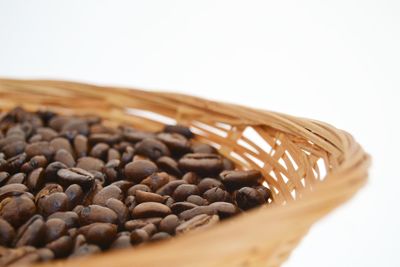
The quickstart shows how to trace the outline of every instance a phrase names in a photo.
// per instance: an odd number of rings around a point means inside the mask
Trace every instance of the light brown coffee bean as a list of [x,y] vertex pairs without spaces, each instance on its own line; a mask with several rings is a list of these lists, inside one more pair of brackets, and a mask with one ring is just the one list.
[[132,217],[135,218],[156,217],[158,216],[163,217],[171,213],[171,209],[167,206],[163,204],[155,202],[147,202],[139,204],[133,209],[132,213]]

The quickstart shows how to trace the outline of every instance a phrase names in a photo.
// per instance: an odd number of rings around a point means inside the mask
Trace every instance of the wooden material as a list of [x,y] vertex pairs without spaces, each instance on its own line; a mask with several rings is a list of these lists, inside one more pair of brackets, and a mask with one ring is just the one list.
[[18,105],[30,110],[46,107],[65,114],[93,114],[101,116],[111,124],[121,123],[148,130],[159,130],[163,123],[178,123],[190,126],[196,134],[196,139],[213,145],[224,155],[233,160],[243,168],[253,168],[261,170],[265,178],[265,182],[272,190],[275,202],[268,206],[259,208],[221,223],[207,230],[191,233],[163,242],[125,250],[108,252],[83,259],[59,261],[39,266],[85,267],[134,266],[146,267],[151,266],[202,266],[279,266],[284,261],[313,223],[333,209],[353,196],[365,183],[370,162],[369,157],[351,135],[323,122],[230,104],[211,101],[195,97],[179,94],[97,86],[61,81],[25,81],[0,79],[0,109],[7,110]]

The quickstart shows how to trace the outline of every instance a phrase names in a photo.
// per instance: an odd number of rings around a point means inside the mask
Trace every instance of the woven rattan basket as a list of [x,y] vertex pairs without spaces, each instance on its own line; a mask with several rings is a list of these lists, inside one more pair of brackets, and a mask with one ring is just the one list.
[[85,84],[57,81],[24,81],[0,79],[0,107],[2,111],[10,109],[17,105],[22,106],[28,110],[36,110],[44,106],[63,114],[95,114],[112,123],[130,124],[135,127],[150,130],[159,130],[163,123],[178,123],[190,126],[196,135],[196,139],[213,145],[225,156],[233,160],[243,168],[258,168],[264,175],[266,184],[271,188],[274,198],[273,204],[252,211],[224,222],[208,230],[187,234],[167,241],[131,249],[105,253],[95,256],[81,259],[60,261],[39,266],[87,267],[170,266],[278,266],[282,264],[313,223],[333,209],[353,196],[366,181],[369,162],[368,156],[350,134],[322,122],[235,105],[217,102],[180,94],[94,86]]

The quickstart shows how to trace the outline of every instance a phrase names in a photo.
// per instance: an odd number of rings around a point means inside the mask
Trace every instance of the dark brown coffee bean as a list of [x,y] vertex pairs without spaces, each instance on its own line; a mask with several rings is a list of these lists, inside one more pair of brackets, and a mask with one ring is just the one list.
[[163,232],[157,232],[159,233],[155,233],[150,239],[150,241],[154,242],[157,241],[165,240],[171,238],[171,235],[169,233]]
[[130,235],[121,235],[112,242],[110,246],[110,249],[121,249],[131,247]]
[[15,141],[17,142],[10,143],[6,145],[2,148],[2,151],[8,159],[15,156],[24,152],[26,145],[25,141]]
[[189,184],[198,184],[200,182],[200,178],[196,173],[192,172],[187,172],[184,176],[183,174],[182,180],[186,181]]
[[48,127],[41,127],[36,130],[37,134],[38,134],[42,137],[42,141],[50,141],[58,136],[58,133],[54,130]]
[[46,157],[42,156],[33,156],[35,157],[31,158],[29,162],[24,163],[21,167],[21,171],[25,173],[28,173],[35,169],[40,168],[44,168],[46,167],[48,162],[47,161]]
[[191,151],[190,143],[187,139],[187,138],[180,134],[176,133],[160,133],[157,135],[157,139],[164,143],[168,148],[171,152],[179,154],[192,152]]
[[46,244],[55,240],[66,234],[68,229],[66,223],[62,220],[58,218],[51,218],[53,219],[48,219],[45,224],[44,236],[44,240]]
[[53,193],[59,192],[63,192],[63,188],[58,184],[54,183],[48,183],[37,193],[35,197],[35,201],[36,203],[41,199],[48,196]]
[[161,196],[161,195],[149,192],[141,191],[142,190],[137,190],[135,196],[137,203],[150,202],[154,202],[163,203],[165,199],[165,197]]
[[97,222],[101,222],[115,224],[118,222],[118,217],[116,213],[112,210],[106,207],[101,206],[97,205],[90,205],[86,207],[85,207],[80,211],[79,216],[79,220],[81,225],[86,225]]
[[94,183],[94,176],[89,172],[85,170],[78,167],[76,168],[60,169],[57,173],[59,179],[62,183],[69,184],[78,184],[82,186],[88,186]]
[[218,223],[219,219],[218,216],[214,215],[202,214],[200,214],[183,223],[179,225],[176,229],[176,233],[178,234],[182,234],[195,229],[203,229],[207,227],[209,227],[217,223]]
[[104,143],[97,143],[91,150],[89,155],[93,157],[98,158],[103,160],[107,160],[107,154],[110,147],[108,144]]
[[146,202],[144,203],[139,204],[133,209],[132,213],[132,217],[134,218],[155,217],[159,217],[157,216],[163,217],[171,213],[171,209],[167,206],[163,204],[155,202]]
[[125,222],[124,226],[126,230],[131,231],[142,228],[143,227],[150,223],[156,225],[157,225],[161,222],[162,218],[160,217],[152,217],[150,218],[135,219],[131,220]]
[[124,197],[121,189],[114,185],[109,185],[100,190],[94,197],[93,200],[93,204],[100,205],[104,206],[107,200],[111,198],[114,198],[118,200],[123,200]]
[[22,184],[24,183],[26,178],[26,174],[24,173],[17,173],[9,177],[6,183],[7,184]]
[[134,185],[129,188],[127,192],[127,195],[132,196],[134,196],[138,190],[146,192],[151,192],[151,190],[147,185],[141,184],[136,184],[138,185]]
[[110,209],[114,211],[117,214],[118,220],[119,225],[124,225],[124,224],[127,220],[129,216],[129,211],[127,207],[128,206],[125,206],[123,202],[119,200],[114,198],[110,198],[105,202],[105,206]]
[[220,175],[220,177],[223,183],[229,190],[233,190],[244,186],[249,186],[256,185],[258,181],[261,177],[261,173],[259,171],[255,170],[238,170],[236,171],[223,171]]
[[50,127],[56,131],[59,132],[65,124],[73,118],[69,117],[70,116],[66,116],[56,115],[58,116],[53,116],[49,121],[49,127]]
[[179,218],[174,214],[172,214],[167,216],[161,220],[159,228],[160,228],[160,231],[169,233],[170,234],[174,234],[175,232],[176,227],[179,225]]
[[122,167],[131,162],[134,156],[134,150],[131,146],[127,146],[124,152],[122,153],[121,158],[121,167]]
[[8,222],[8,223],[17,228],[24,223],[32,216],[36,213],[36,207],[33,201],[28,197],[24,195],[19,196],[11,197],[3,199],[0,204],[0,217]]
[[26,183],[28,187],[31,191],[35,191],[39,189],[44,183],[45,174],[45,170],[42,168],[38,168],[34,170],[28,175]]
[[86,244],[83,245],[79,247],[75,250],[73,252],[69,257],[70,258],[74,258],[88,256],[95,254],[102,252],[101,251],[100,247],[96,245]]
[[213,203],[212,203],[208,206],[215,210],[221,219],[229,217],[239,212],[236,206],[231,203],[225,202],[215,202]]
[[14,241],[14,246],[16,247],[27,246],[39,246],[41,243],[41,238],[45,233],[45,224],[42,217],[39,215],[37,215],[30,218],[27,222],[18,229],[16,237]]
[[79,218],[77,213],[72,211],[66,211],[64,212],[56,212],[52,214],[48,217],[48,220],[53,219],[61,219],[66,224],[67,228],[70,228],[77,227],[79,222]]
[[61,131],[62,133],[69,132],[73,132],[87,136],[89,133],[89,127],[88,123],[84,120],[80,119],[70,119],[62,126]]
[[154,138],[155,134],[154,133],[139,131],[125,131],[123,134],[123,138],[124,140],[129,142],[136,143],[149,138]]
[[29,190],[25,185],[21,184],[7,184],[9,185],[5,185],[1,187],[0,188],[0,195],[6,194],[6,193],[15,191],[20,192],[28,192]]
[[80,135],[78,135],[74,138],[73,143],[74,149],[78,158],[87,156],[88,152],[88,140],[86,136]]
[[208,206],[198,206],[191,209],[187,210],[184,211],[179,214],[179,218],[183,220],[189,220],[194,217],[201,214],[213,215],[217,213],[217,211],[215,208]]
[[187,154],[178,161],[179,168],[185,172],[192,171],[199,174],[206,175],[214,174],[218,173],[222,170],[223,166],[220,156],[215,154],[195,153]]
[[142,181],[141,183],[146,185],[154,192],[155,192],[160,188],[166,184],[170,181],[170,177],[167,173],[161,172],[159,173],[155,173],[151,175]]
[[139,183],[144,179],[149,176],[156,172],[158,170],[157,165],[156,166],[153,162],[146,160],[137,160],[139,161],[132,162],[125,165],[125,178],[134,182]]
[[103,168],[103,170],[102,170],[108,182],[113,182],[117,180],[119,176],[119,172],[120,160],[114,159],[109,161],[108,161]]
[[217,202],[227,202],[231,201],[231,199],[230,194],[226,191],[218,187],[214,187],[210,189],[203,193],[203,197],[210,203]]
[[193,154],[194,153],[201,153],[212,154],[216,154],[218,153],[217,150],[213,147],[207,144],[204,144],[199,143],[192,145]]
[[56,258],[61,258],[65,257],[71,253],[73,246],[73,241],[71,237],[66,235],[65,235],[47,244],[46,247],[47,248],[53,251],[54,254]]
[[137,230],[132,231],[130,238],[131,244],[133,245],[137,245],[146,241],[149,239],[148,233],[145,231],[141,229],[137,229]]
[[[22,153],[20,154],[15,156],[11,158],[7,159],[7,161],[2,163],[0,166],[0,170],[2,171],[6,171],[10,173],[14,173],[19,172],[20,168],[25,162],[27,158],[27,154],[26,153]],[[1,160],[0,162],[1,164]]]
[[178,163],[172,158],[170,157],[164,156],[157,159],[157,165],[161,170],[166,172],[177,177],[180,177],[182,174],[178,167]]
[[148,224],[142,227],[141,229],[146,231],[150,237],[151,236],[157,231],[157,226],[156,228],[155,224],[151,223],[148,223]]
[[163,143],[155,139],[151,138],[148,138],[141,141],[135,145],[135,150],[138,154],[146,156],[153,160],[157,160],[159,157],[164,156],[169,156],[170,152],[167,146]]
[[2,171],[1,173],[0,171],[0,186],[1,186],[7,183],[8,179],[10,178],[10,174],[7,172]]
[[217,187],[223,189],[224,189],[224,187],[222,183],[218,180],[213,178],[205,178],[201,180],[198,185],[198,188],[201,194],[202,194],[208,190],[212,188]]
[[223,169],[226,170],[234,170],[235,168],[234,162],[226,158],[223,158]]
[[68,167],[74,167],[76,163],[72,155],[67,150],[63,149],[60,149],[55,153],[54,160],[60,162],[64,164]]
[[187,201],[183,202],[176,202],[171,205],[171,209],[174,214],[179,214],[183,212],[184,211],[192,209],[198,206],[199,205],[194,204],[190,202],[186,202]]
[[46,157],[49,161],[51,159],[55,151],[53,147],[51,146],[49,142],[43,141],[34,143],[30,144],[27,144],[25,148],[25,153],[27,154],[28,158],[31,158],[35,156],[42,155]]
[[258,191],[262,194],[264,199],[267,204],[271,198],[272,200],[272,193],[270,189],[265,187],[265,186],[260,185],[262,186],[259,186],[255,187],[257,190]]
[[77,184],[72,184],[65,190],[65,194],[67,195],[69,202],[69,208],[71,209],[82,202],[84,196],[84,192],[82,188],[82,187]]
[[189,139],[194,137],[194,135],[188,127],[181,125],[166,125],[163,130],[164,132],[169,133],[177,133],[182,135]]
[[249,187],[243,187],[234,193],[236,203],[240,209],[244,210],[248,210],[258,206],[266,203],[266,201],[262,192],[261,192],[256,189]]
[[69,208],[68,198],[66,194],[61,192],[57,192],[43,197],[38,200],[38,211],[43,215],[46,217],[56,212],[61,211],[65,211]]
[[108,246],[115,238],[117,233],[117,226],[113,224],[109,223],[94,223],[87,225],[80,228],[79,231],[82,234],[86,237],[87,242],[98,245],[99,246],[104,248]]
[[119,135],[111,133],[94,133],[89,136],[89,144],[93,146],[99,143],[105,143],[109,145],[112,145],[118,143],[121,139]]
[[117,150],[113,148],[110,148],[107,153],[107,159],[106,159],[107,161],[116,160],[120,160],[121,156],[120,152]]
[[0,246],[10,246],[11,243],[15,236],[15,231],[13,227],[5,220],[1,218],[0,219]]
[[104,162],[101,160],[96,158],[90,157],[81,157],[83,158],[79,158],[76,167],[83,169],[87,171],[98,171],[100,172],[104,166]]
[[64,169],[69,168],[63,163],[59,162],[55,161],[57,162],[53,162],[48,165],[45,170],[45,176],[47,181],[56,181],[58,178],[57,172],[61,169]]
[[189,196],[186,200],[186,201],[194,204],[200,206],[208,205],[210,203],[207,200],[197,195],[193,195]]
[[56,151],[63,149],[70,153],[72,156],[74,153],[74,152],[70,142],[69,143],[68,139],[60,137],[57,137],[50,141],[50,144],[54,149]]
[[182,201],[186,200],[187,197],[191,195],[198,195],[199,193],[198,187],[196,185],[188,184],[184,184],[180,185],[175,189],[173,194],[172,197],[173,197],[175,201]]
[[158,189],[157,192],[157,194],[165,196],[166,195],[172,195],[176,188],[181,185],[187,183],[183,180],[173,180],[175,181],[171,181],[166,184]]

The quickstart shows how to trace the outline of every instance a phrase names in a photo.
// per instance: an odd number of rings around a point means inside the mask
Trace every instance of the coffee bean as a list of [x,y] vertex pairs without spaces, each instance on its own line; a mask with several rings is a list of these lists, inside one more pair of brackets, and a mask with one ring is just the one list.
[[194,135],[188,127],[181,125],[166,125],[163,130],[164,132],[169,133],[177,133],[182,135],[189,139],[194,137]]
[[97,205],[90,205],[86,207],[85,207],[80,211],[79,216],[79,220],[81,225],[86,225],[91,224],[97,222],[101,222],[115,224],[118,222],[118,217],[116,213],[112,210],[106,207],[101,206]]
[[57,172],[62,169],[64,169],[69,168],[63,163],[59,162],[55,161],[57,162],[53,162],[48,165],[45,170],[45,176],[47,181],[56,181],[58,178]]
[[154,202],[163,203],[165,199],[165,197],[155,193],[147,192],[139,190],[138,189],[135,193],[135,196],[137,203],[150,202]]
[[104,143],[110,145],[112,145],[118,143],[121,139],[119,135],[111,133],[95,133],[90,135],[88,140],[90,145],[95,145],[99,143]]
[[120,160],[121,156],[120,152],[117,150],[113,148],[110,148],[107,153],[107,157],[106,159],[107,161],[116,160]]
[[62,258],[70,254],[72,250],[73,246],[73,241],[71,237],[66,235],[65,235],[47,244],[46,243],[46,248],[52,250],[56,258]]
[[36,207],[33,201],[28,197],[24,195],[19,196],[11,197],[3,199],[0,203],[0,217],[5,220],[14,227],[18,227],[24,223],[32,216],[36,213]]
[[110,249],[119,249],[131,247],[130,235],[124,235],[120,236],[113,241],[110,246]]
[[77,184],[72,184],[65,190],[65,194],[67,195],[69,202],[69,208],[72,208],[81,203],[82,203],[83,198],[84,196],[84,192],[81,186]]
[[243,210],[248,210],[258,206],[265,203],[266,201],[262,192],[261,192],[256,189],[249,187],[244,187],[235,192],[234,197],[235,195],[235,200],[239,208]]
[[159,225],[161,231],[166,232],[170,234],[174,234],[175,233],[175,229],[179,224],[179,219],[174,213],[163,218],[160,223],[160,227]]
[[24,173],[17,173],[9,177],[6,184],[22,184],[24,183],[26,178],[26,174]]
[[88,140],[86,136],[80,135],[78,135],[74,138],[73,143],[74,149],[78,158],[87,156],[88,148]]
[[227,202],[231,201],[231,199],[230,194],[226,191],[218,187],[214,187],[210,189],[203,193],[203,197],[210,203],[217,202]]
[[186,200],[187,197],[191,195],[198,195],[199,193],[198,187],[196,185],[188,184],[181,184],[183,185],[179,185],[175,190],[172,196],[173,197],[175,201],[182,201]]
[[121,167],[122,167],[131,162],[133,158],[135,150],[134,152],[134,150],[131,146],[127,146],[121,156]]
[[125,175],[126,179],[130,180],[136,183],[140,183],[142,180],[156,172],[158,168],[157,167],[153,162],[146,160],[140,160],[138,161],[132,162],[125,165]]
[[41,140],[44,141],[50,141],[58,136],[58,133],[54,130],[48,127],[41,127],[36,130],[37,134],[39,134],[41,136]]
[[135,149],[138,154],[146,156],[153,160],[157,160],[159,157],[164,156],[169,156],[170,152],[167,146],[163,143],[155,139],[151,138],[146,138],[135,145]]
[[51,146],[49,142],[43,141],[34,143],[31,144],[27,144],[25,148],[25,152],[29,158],[40,155],[44,155],[49,161],[51,159],[55,151],[53,147]]
[[6,183],[10,177],[10,174],[7,172],[2,171],[1,173],[0,171],[0,186],[2,186],[3,184],[7,184]]
[[40,168],[44,168],[46,167],[48,162],[46,158],[46,157],[39,155],[40,156],[35,156],[29,160],[29,162],[24,163],[21,167],[21,171],[25,173],[28,173],[35,169]]
[[14,244],[15,247],[28,246],[39,246],[41,243],[41,239],[40,237],[44,235],[45,231],[45,224],[42,217],[40,215],[36,215],[30,218],[27,222],[18,229]]
[[181,185],[187,183],[183,180],[173,180],[175,181],[171,181],[161,187],[157,190],[157,194],[165,196],[166,195],[172,195],[176,188]]
[[184,202],[176,202],[171,205],[171,209],[174,214],[179,214],[184,211],[192,209],[198,206],[199,205],[194,204],[190,202],[186,202],[186,201]]
[[62,220],[58,218],[51,218],[53,219],[48,219],[45,224],[44,237],[45,242],[46,244],[55,240],[66,234],[68,229],[66,223]]
[[114,185],[109,185],[100,190],[94,197],[93,200],[93,204],[100,205],[104,206],[107,200],[111,198],[114,198],[118,200],[122,200],[124,196],[123,197],[123,193],[121,189]]
[[69,121],[73,119],[73,118],[66,116],[56,115],[58,116],[53,116],[49,121],[48,125],[53,129],[58,132],[60,131],[65,124]]
[[84,120],[78,119],[70,119],[62,126],[61,131],[62,133],[69,132],[76,132],[77,134],[81,134],[87,136],[89,133],[89,127],[88,123]]
[[215,202],[213,203],[212,203],[208,206],[216,211],[220,218],[226,218],[238,213],[238,210],[236,206],[231,203],[225,202]]
[[4,163],[0,165],[0,171],[6,171],[10,173],[14,173],[18,172],[20,168],[25,162],[27,158],[27,154],[25,153],[21,153],[11,158],[7,159],[8,160]]
[[178,167],[178,163],[172,158],[170,157],[164,156],[157,159],[157,165],[161,170],[166,172],[177,177],[179,177],[182,175],[181,172]]
[[63,192],[63,189],[61,185],[54,183],[48,183],[37,193],[35,197],[35,201],[36,203],[41,199],[46,197],[53,193],[59,192]]
[[154,138],[154,133],[139,131],[125,131],[123,134],[123,139],[129,142],[136,143],[141,141],[145,139]]
[[85,170],[78,167],[76,168],[60,169],[57,173],[57,174],[59,178],[60,182],[67,184],[78,184],[82,186],[87,186],[93,184],[94,180],[94,176],[92,174]]
[[108,161],[105,166],[104,166],[102,171],[103,171],[108,182],[113,182],[117,180],[119,175],[120,175],[119,172],[120,160],[114,159],[109,161]]
[[151,175],[142,181],[141,183],[148,186],[153,192],[155,192],[160,188],[166,184],[170,181],[170,176],[167,174],[162,172],[160,173],[155,173]]
[[13,142],[6,145],[2,148],[2,151],[8,159],[15,156],[23,152],[24,152],[26,145],[25,141],[15,141],[17,142]]
[[92,157],[98,158],[103,160],[107,160],[107,154],[110,147],[108,144],[104,143],[97,143],[91,150],[89,155]]
[[196,173],[192,172],[187,172],[184,176],[183,174],[182,180],[183,180],[189,184],[198,184],[200,180],[200,178]]
[[213,147],[207,144],[204,144],[198,143],[191,146],[193,153],[201,153],[212,154],[216,154],[218,153],[216,149]]
[[221,159],[218,155],[214,154],[196,153],[187,154],[179,160],[178,164],[180,169],[185,172],[192,171],[199,174],[206,175],[215,174],[220,172],[223,168],[223,164]]
[[54,157],[54,161],[55,160],[64,164],[68,167],[74,167],[76,163],[71,153],[64,149],[58,149]]
[[134,185],[129,188],[127,192],[127,195],[134,196],[138,190],[146,192],[151,192],[151,190],[147,185],[141,184],[136,184],[138,185]]
[[189,220],[179,225],[176,229],[176,233],[178,234],[182,234],[186,232],[191,231],[195,229],[203,229],[207,227],[209,227],[217,223],[218,223],[219,219],[218,216],[214,215],[200,214],[196,216],[195,216]]
[[232,190],[245,186],[249,186],[256,185],[258,181],[261,177],[261,173],[259,171],[255,170],[239,170],[237,171],[223,171],[220,175],[220,177],[223,183],[228,189]]
[[260,186],[255,187],[257,190],[258,191],[262,194],[264,199],[267,204],[269,200],[272,199],[272,193],[270,189],[265,187],[262,185]]
[[104,162],[102,160],[92,157],[81,157],[83,158],[79,158],[76,167],[79,168],[83,169],[87,171],[98,171],[100,172],[104,166]]
[[187,197],[186,201],[194,204],[200,206],[207,205],[210,203],[207,200],[197,195],[192,195],[188,197]]
[[70,143],[67,138],[58,137],[56,138],[55,138],[50,141],[50,145],[54,148],[55,151],[61,150],[62,149],[66,151],[72,155],[74,154],[74,152]]
[[189,220],[194,217],[201,214],[213,215],[217,213],[217,210],[214,208],[210,206],[196,206],[196,207],[184,211],[179,214],[179,218],[183,220]]
[[5,220],[1,218],[0,219],[0,246],[9,246],[14,238],[15,234],[15,231],[13,227]]
[[182,154],[191,152],[190,142],[188,141],[186,137],[178,133],[160,133],[157,135],[157,139],[163,142],[168,148],[172,153]]
[[61,211],[67,211],[69,205],[68,200],[68,198],[66,194],[61,192],[57,192],[43,197],[38,200],[38,211],[43,215],[46,217],[56,212]]
[[137,230],[132,231],[130,238],[131,244],[133,245],[137,245],[146,241],[149,239],[149,235],[148,234],[145,230],[141,229],[137,229]]
[[113,224],[109,223],[102,223],[96,222],[98,223],[94,223],[81,227],[78,231],[85,236],[87,241],[87,242],[98,245],[99,246],[104,248],[108,246],[115,238],[117,233],[117,226]]
[[123,202],[119,200],[114,198],[110,198],[105,202],[105,206],[110,209],[114,211],[117,214],[118,220],[119,225],[124,225],[124,224],[127,220],[129,216],[129,211],[127,207],[128,206],[125,206]]
[[161,222],[162,218],[160,217],[149,217],[151,218],[146,218],[136,219],[130,220],[125,222],[124,227],[129,231],[131,231],[142,228],[148,224],[152,224],[157,225]]
[[41,187],[44,183],[45,174],[45,170],[42,168],[38,168],[34,170],[28,175],[28,177],[26,183],[28,187],[31,191],[35,191]]
[[48,220],[53,219],[59,219],[63,221],[66,225],[67,228],[70,228],[77,227],[79,223],[79,217],[77,213],[72,211],[67,211],[63,212],[55,212],[53,213],[47,218]]
[[157,226],[156,228],[155,224],[151,223],[148,223],[148,224],[142,227],[141,229],[146,231],[150,237],[151,236],[157,231]]
[[152,217],[156,217],[158,216],[163,217],[171,213],[171,211],[169,207],[163,204],[155,202],[146,202],[144,203],[139,204],[133,209],[132,213],[132,217],[135,218]]
[[129,188],[130,189],[132,187],[133,183],[129,181],[123,180],[118,180],[120,181],[116,181],[110,184],[111,185],[115,186],[121,189],[124,194],[126,194]]
[[220,181],[213,178],[205,178],[201,180],[198,185],[199,192],[202,194],[208,190],[212,188],[218,187],[219,188],[224,189],[224,187],[222,183]]

